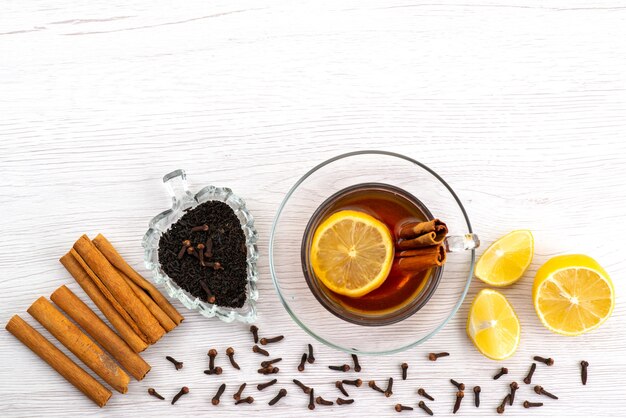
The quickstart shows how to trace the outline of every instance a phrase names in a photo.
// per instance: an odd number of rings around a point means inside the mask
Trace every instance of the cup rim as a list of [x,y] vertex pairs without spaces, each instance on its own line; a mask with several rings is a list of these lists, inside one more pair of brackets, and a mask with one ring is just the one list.
[[360,150],[341,154],[330,158],[318,164],[304,174],[289,190],[279,206],[272,223],[269,242],[269,264],[272,281],[282,305],[294,321],[307,333],[321,343],[338,350],[356,354],[370,354],[374,355],[385,354],[392,354],[404,351],[422,343],[433,337],[449,322],[459,309],[467,295],[473,274],[475,262],[475,249],[471,249],[470,270],[461,296],[444,321],[424,337],[416,341],[401,347],[385,351],[373,351],[357,350],[353,348],[340,346],[319,336],[305,325],[290,308],[280,290],[274,263],[274,246],[276,235],[276,229],[282,213],[288,201],[301,184],[320,169],[336,161],[354,156],[371,154],[376,155],[382,155],[401,159],[416,165],[435,177],[450,193],[459,207],[468,228],[468,233],[474,233],[466,211],[458,196],[447,182],[433,170],[424,164],[414,159],[395,152],[380,150]]

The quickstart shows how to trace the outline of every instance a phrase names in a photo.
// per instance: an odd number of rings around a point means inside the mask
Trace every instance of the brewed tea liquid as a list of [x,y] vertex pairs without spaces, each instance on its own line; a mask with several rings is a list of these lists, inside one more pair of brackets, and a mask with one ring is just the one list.
[[[405,223],[429,220],[425,210],[420,209],[421,203],[411,196],[395,188],[382,184],[364,184],[353,188],[335,199],[330,201],[322,208],[323,214],[318,225],[335,212],[343,210],[357,210],[368,214],[383,222],[392,234],[395,242],[400,228]],[[375,290],[359,298],[354,298],[334,293],[318,281],[319,286],[327,296],[344,309],[357,313],[368,315],[380,315],[395,311],[416,299],[432,274],[433,269],[417,272],[400,271],[395,258],[390,273],[382,285]]]

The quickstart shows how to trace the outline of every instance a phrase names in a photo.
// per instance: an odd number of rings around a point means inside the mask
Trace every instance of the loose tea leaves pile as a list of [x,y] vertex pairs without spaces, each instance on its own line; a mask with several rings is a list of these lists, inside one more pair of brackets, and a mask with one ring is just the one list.
[[237,308],[242,307],[246,300],[247,271],[245,237],[239,221],[233,210],[225,203],[217,201],[207,201],[188,211],[161,236],[158,251],[159,261],[165,273],[182,288],[195,296],[220,306]]

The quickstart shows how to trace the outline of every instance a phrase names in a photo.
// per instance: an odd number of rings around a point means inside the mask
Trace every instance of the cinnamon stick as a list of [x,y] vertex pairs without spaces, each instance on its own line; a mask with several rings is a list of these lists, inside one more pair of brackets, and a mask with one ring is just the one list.
[[126,393],[127,391],[130,378],[101,348],[58,310],[44,297],[40,297],[28,308],[27,312],[46,328],[50,333],[81,360],[86,365],[112,387],[121,393]]
[[438,266],[442,266],[446,260],[446,252],[442,244],[437,246],[425,247],[408,251],[399,252],[396,256],[399,257],[398,263],[398,267],[404,270],[416,271],[415,272]]
[[422,222],[415,222],[403,225],[399,232],[400,239],[398,243],[398,248],[402,250],[407,249],[411,249],[426,246],[437,245],[443,242],[443,240],[448,232],[447,225],[438,219],[433,219],[433,220]]
[[69,289],[64,285],[53,292],[50,299],[58,306],[73,320],[81,327],[114,358],[127,371],[137,380],[142,380],[151,368],[130,346],[113,331],[83,302]]
[[73,247],[76,251],[104,284],[118,302],[128,313],[136,323],[139,328],[147,338],[148,342],[152,344],[159,340],[165,333],[165,331],[156,319],[134,293],[130,287],[118,273],[117,271],[99,251],[86,235],[82,235],[75,243]]
[[121,337],[136,353],[141,352],[149,346],[133,329],[118,312],[107,298],[103,294],[77,260],[73,257],[71,253],[67,253],[59,260],[109,321],[117,331]]
[[155,317],[163,328],[168,332],[174,329],[176,325],[170,318],[156,303],[147,293],[133,282],[129,277],[119,270],[116,269],[118,273],[126,282],[130,286],[134,293]]
[[47,363],[70,383],[79,390],[100,407],[104,406],[113,394],[68,357],[37,331],[16,314],[7,323],[5,328],[33,352]]
[[150,295],[150,296],[156,303],[170,318],[177,326],[185,319],[158,289],[133,269],[123,258],[106,238],[102,234],[98,234],[92,241],[94,244],[107,259],[114,266],[128,277],[138,286]]
[[136,322],[131,317],[129,314],[114,296],[94,271],[90,268],[86,262],[73,247],[70,251],[71,256],[79,263],[82,269],[88,276],[91,282],[93,282],[105,298],[113,307],[130,327],[137,336],[147,343],[148,340],[144,333],[140,330]]

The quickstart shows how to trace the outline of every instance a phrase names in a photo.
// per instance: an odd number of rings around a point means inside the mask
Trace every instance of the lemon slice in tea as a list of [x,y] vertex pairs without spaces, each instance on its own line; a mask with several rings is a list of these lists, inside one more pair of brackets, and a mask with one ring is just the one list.
[[310,254],[311,264],[316,276],[327,288],[336,293],[351,297],[360,297],[378,288],[385,280],[390,272],[394,255],[394,246],[391,234],[385,224],[370,215],[355,210],[343,210],[333,214],[318,226],[313,237]]

